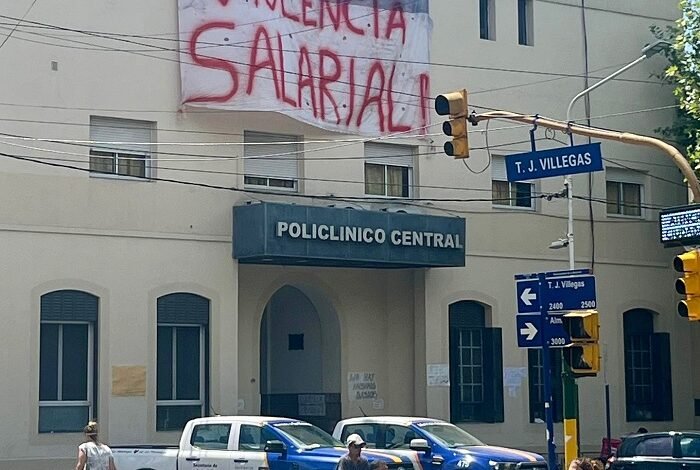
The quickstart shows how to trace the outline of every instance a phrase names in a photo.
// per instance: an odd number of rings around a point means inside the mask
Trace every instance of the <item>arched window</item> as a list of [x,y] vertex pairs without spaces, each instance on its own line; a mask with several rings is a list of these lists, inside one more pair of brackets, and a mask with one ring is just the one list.
[[192,293],[174,293],[157,298],[157,376],[156,431],[181,430],[190,419],[206,415],[208,405],[209,369],[209,340],[208,327],[210,311],[210,303],[208,299]]
[[625,363],[625,381],[627,421],[664,421],[673,419],[673,413],[671,379],[670,338],[668,333],[654,333],[654,313],[644,309],[634,309],[623,313]]
[[451,422],[473,421],[478,422],[503,422],[503,390],[502,341],[501,328],[487,328],[485,320],[485,307],[476,301],[460,301],[449,305],[449,327],[450,383],[451,399],[450,406]]
[[99,298],[86,292],[74,290],[61,290],[44,294],[40,299],[40,348],[39,411],[38,428],[40,433],[55,432],[80,432],[90,418],[96,418],[97,372],[97,343],[96,342]]

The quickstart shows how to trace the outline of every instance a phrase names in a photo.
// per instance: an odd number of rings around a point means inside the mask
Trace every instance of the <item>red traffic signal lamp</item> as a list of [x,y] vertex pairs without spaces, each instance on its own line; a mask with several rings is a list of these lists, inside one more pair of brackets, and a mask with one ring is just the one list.
[[700,250],[694,249],[681,254],[675,257],[673,261],[673,266],[676,271],[683,273],[683,277],[677,279],[675,283],[675,288],[676,292],[684,296],[684,299],[678,303],[677,310],[680,316],[687,318],[691,321],[700,321]]
[[596,376],[600,369],[599,324],[598,312],[594,311],[582,311],[565,314],[562,319],[565,329],[570,337],[572,345],[563,350],[564,358],[568,365],[574,377]]
[[453,137],[452,141],[449,141],[444,144],[444,150],[447,155],[452,156],[457,159],[469,158],[469,147],[467,129],[467,116],[468,112],[467,99],[467,91],[463,89],[461,90],[437,96],[435,100],[435,109],[438,115],[449,115],[451,119],[443,123],[442,129],[445,135]]

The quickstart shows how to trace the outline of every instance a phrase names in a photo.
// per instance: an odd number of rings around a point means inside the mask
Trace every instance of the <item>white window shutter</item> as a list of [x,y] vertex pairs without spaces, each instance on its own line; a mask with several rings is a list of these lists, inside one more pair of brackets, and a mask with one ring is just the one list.
[[246,176],[266,177],[295,180],[299,178],[299,161],[303,155],[299,137],[286,135],[244,131],[244,144],[257,144],[262,143],[266,145],[244,145],[244,172]]
[[151,152],[151,146],[154,139],[155,122],[96,116],[90,116],[90,139],[92,142],[92,148],[111,152],[130,152],[149,155]]
[[637,171],[614,167],[605,167],[606,181],[611,181],[625,183],[631,183],[644,186],[647,179],[647,173],[643,171]]
[[386,165],[407,167],[412,168],[414,164],[415,147],[404,145],[369,142],[365,144],[365,154],[366,162],[370,163]]
[[491,163],[491,172],[492,180],[501,181],[507,181],[507,175],[505,162],[505,158],[502,156],[492,156]]

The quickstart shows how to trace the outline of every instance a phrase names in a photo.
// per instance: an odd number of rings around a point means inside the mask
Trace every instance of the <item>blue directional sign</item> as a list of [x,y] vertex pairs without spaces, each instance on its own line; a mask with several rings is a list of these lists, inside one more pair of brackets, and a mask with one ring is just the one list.
[[546,324],[542,325],[544,339],[548,342],[549,347],[558,348],[566,347],[572,344],[570,336],[565,329],[561,316],[547,316]]
[[561,312],[576,310],[588,310],[595,309],[597,305],[596,298],[596,291],[595,276],[591,275],[576,275],[578,276],[555,277],[548,277],[541,289],[540,295],[543,306],[550,314]]
[[602,156],[600,143],[588,144],[509,155],[505,159],[508,182],[537,179],[556,176],[591,172],[603,170]]
[[571,345],[570,335],[565,331],[562,319],[558,316],[547,317],[546,323],[542,324],[542,316],[535,314],[521,314],[516,316],[516,329],[518,346],[522,348],[541,348],[544,340],[548,342],[549,347],[556,348],[562,348]]
[[539,313],[540,311],[539,291],[538,280],[534,279],[535,280],[520,280],[516,282],[517,310],[518,313]]
[[541,321],[541,316],[536,314],[527,314],[523,315],[516,315],[516,329],[518,346],[522,348],[538,348],[542,346]]

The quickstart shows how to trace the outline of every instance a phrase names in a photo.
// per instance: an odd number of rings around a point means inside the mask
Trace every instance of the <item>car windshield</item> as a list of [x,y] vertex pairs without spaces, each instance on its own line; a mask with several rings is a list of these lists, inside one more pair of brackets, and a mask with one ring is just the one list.
[[283,433],[297,446],[302,448],[335,447],[343,447],[342,443],[334,438],[328,433],[313,425],[301,422],[293,422],[289,423],[278,423],[273,425],[276,429]]
[[419,425],[422,430],[427,433],[447,447],[454,448],[485,445],[475,437],[462,429],[454,425],[446,423],[431,423],[427,424]]

